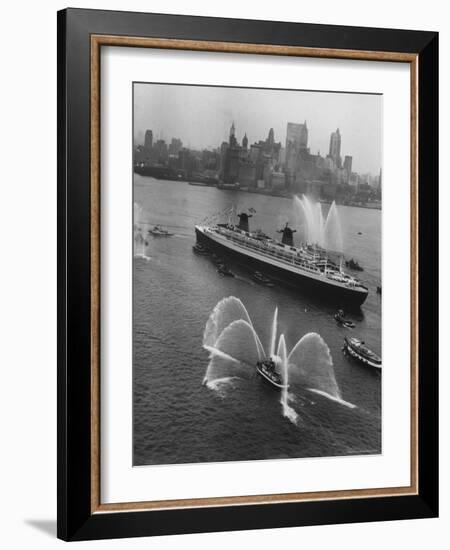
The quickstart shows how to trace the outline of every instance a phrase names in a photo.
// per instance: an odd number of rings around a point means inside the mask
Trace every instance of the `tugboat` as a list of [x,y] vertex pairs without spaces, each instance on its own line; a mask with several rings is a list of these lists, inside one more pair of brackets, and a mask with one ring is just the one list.
[[218,272],[221,276],[225,276],[234,277],[234,273],[224,264],[220,264],[218,268]]
[[338,325],[343,326],[346,328],[353,328],[355,327],[355,323],[345,318],[345,314],[343,310],[341,309],[333,316],[336,321]]
[[344,337],[344,343],[343,350],[345,354],[349,353],[348,354],[356,359],[363,364],[367,365],[371,367],[376,368],[381,370],[382,366],[382,362],[381,358],[366,346],[364,342],[356,338],[352,337]]
[[218,256],[216,255],[218,254],[213,253],[211,257],[213,264],[217,266],[218,267],[223,264],[223,260]]
[[282,379],[281,375],[276,371],[275,367],[275,363],[271,357],[269,360],[258,361],[256,364],[256,369],[258,374],[265,380],[278,389],[287,389],[288,386],[284,385]]
[[268,278],[264,276],[261,272],[257,271],[255,271],[252,276],[253,280],[257,282],[258,283],[262,284],[267,287],[273,287],[274,283]]
[[161,227],[162,226],[155,225],[153,228],[148,230],[148,233],[156,237],[168,237],[173,236],[173,234],[166,230]]
[[192,247],[194,253],[199,254],[197,255],[202,255],[206,256],[210,254],[209,253],[207,249],[202,245],[199,242]]
[[346,267],[347,267],[355,271],[362,271],[364,270],[357,261],[356,262],[353,258],[349,260],[346,260],[345,263]]

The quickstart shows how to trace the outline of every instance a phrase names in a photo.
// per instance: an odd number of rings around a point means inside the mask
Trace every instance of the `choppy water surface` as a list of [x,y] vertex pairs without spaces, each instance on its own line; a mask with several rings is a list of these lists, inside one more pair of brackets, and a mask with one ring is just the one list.
[[[280,285],[268,289],[256,284],[247,273],[233,266],[236,278],[220,277],[210,258],[196,255],[191,250],[195,242],[194,225],[205,217],[234,204],[240,209],[253,208],[257,211],[251,220],[252,229],[261,228],[271,236],[288,221],[299,230],[294,238],[302,240],[303,221],[294,200],[194,186],[179,182],[160,181],[135,175],[134,200],[139,206],[141,226],[161,224],[175,234],[172,238],[148,238],[139,255],[134,257],[133,393],[133,463],[137,465],[368,454],[381,453],[381,376],[346,358],[341,351],[344,335],[352,334],[364,340],[376,352],[381,352],[381,300],[375,291],[381,279],[381,211],[337,206],[342,225],[344,253],[357,259],[365,270],[358,275],[371,291],[359,314],[352,316],[358,323],[353,331],[338,327],[333,318],[334,308]],[[298,391],[288,397],[289,408],[295,412],[294,421],[282,414],[281,395],[248,368],[245,376],[232,370],[207,386],[202,384],[210,358],[202,345],[206,322],[217,303],[227,296],[234,296],[244,303],[256,332],[266,350],[270,348],[274,311],[278,306],[278,326],[288,353],[302,336],[310,332],[318,333],[329,348],[336,381],[342,400],[357,406],[350,408],[319,394],[307,391]]]

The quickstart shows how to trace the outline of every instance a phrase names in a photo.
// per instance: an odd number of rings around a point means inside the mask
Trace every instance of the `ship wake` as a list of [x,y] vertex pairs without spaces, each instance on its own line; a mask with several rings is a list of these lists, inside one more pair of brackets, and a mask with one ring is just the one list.
[[147,262],[151,260],[151,257],[147,255],[147,243],[145,237],[145,232],[144,232],[146,225],[144,210],[139,204],[135,202],[134,205],[134,218],[133,229],[134,257],[143,259]]

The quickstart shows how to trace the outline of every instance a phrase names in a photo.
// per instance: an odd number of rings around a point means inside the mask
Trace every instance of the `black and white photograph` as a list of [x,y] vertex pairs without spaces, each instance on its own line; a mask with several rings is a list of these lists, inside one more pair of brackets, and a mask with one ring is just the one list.
[[8,550],[60,550],[62,541],[83,543],[82,550],[158,550],[260,550],[289,549],[376,550],[398,546],[410,550],[447,549],[450,532],[450,414],[448,354],[445,343],[450,332],[449,238],[450,162],[446,162],[450,133],[441,121],[450,118],[450,36],[446,4],[435,0],[410,6],[383,0],[371,6],[356,0],[311,2],[251,2],[78,0],[72,8],[60,0],[41,3],[27,1],[3,5],[2,112],[3,331],[2,350],[2,547]]
[[377,454],[382,452],[381,266],[382,142],[382,95],[320,91],[222,87],[134,82],[133,87],[133,466]]

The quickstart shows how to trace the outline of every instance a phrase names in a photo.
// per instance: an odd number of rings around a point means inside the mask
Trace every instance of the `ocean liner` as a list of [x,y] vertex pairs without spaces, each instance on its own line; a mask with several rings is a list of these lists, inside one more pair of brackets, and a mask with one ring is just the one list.
[[348,306],[359,306],[365,301],[369,290],[356,278],[346,273],[329,258],[325,249],[309,244],[294,246],[293,235],[295,231],[287,225],[278,232],[282,234],[281,241],[270,238],[261,231],[251,232],[249,228],[249,213],[240,213],[238,226],[231,223],[217,223],[205,222],[195,226],[197,242],[209,250],[213,250],[236,261],[247,269],[258,270],[276,280],[284,282],[299,290],[313,292],[320,296],[331,300],[336,304]]

